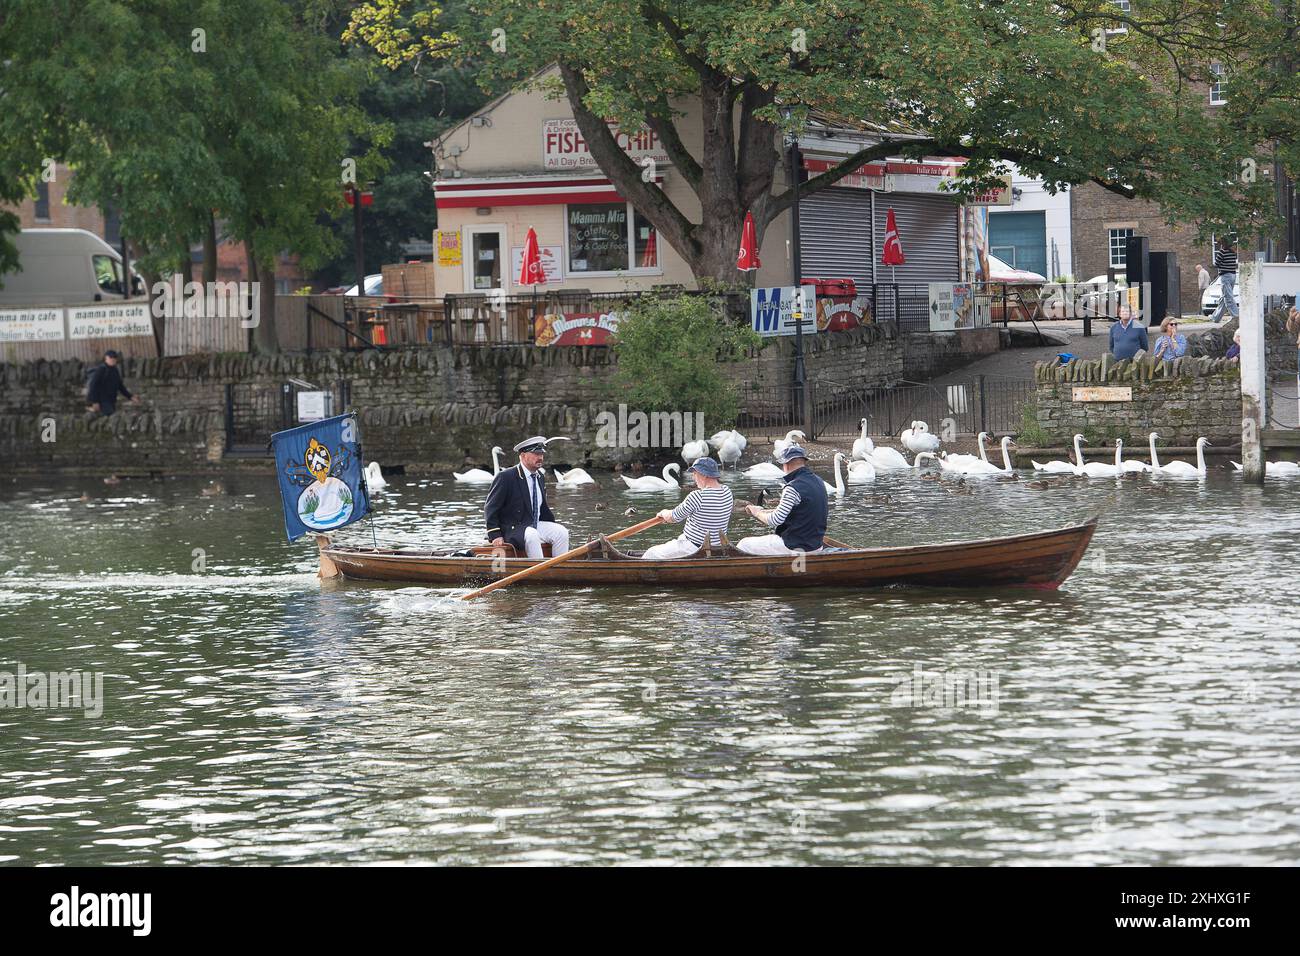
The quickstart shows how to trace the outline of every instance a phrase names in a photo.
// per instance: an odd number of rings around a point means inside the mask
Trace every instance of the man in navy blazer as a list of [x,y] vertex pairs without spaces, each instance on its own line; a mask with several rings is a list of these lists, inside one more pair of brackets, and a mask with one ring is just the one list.
[[485,521],[488,539],[493,546],[510,543],[516,552],[538,560],[543,557],[542,542],[550,542],[553,556],[569,551],[569,532],[563,525],[557,523],[545,497],[544,477],[541,471],[549,439],[535,436],[517,444],[514,449],[519,455],[519,464],[496,475],[490,488],[485,507]]

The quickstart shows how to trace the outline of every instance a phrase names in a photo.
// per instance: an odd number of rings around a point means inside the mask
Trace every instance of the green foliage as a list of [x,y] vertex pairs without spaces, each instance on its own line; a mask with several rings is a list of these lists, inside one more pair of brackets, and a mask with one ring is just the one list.
[[1040,448],[1048,447],[1051,439],[1038,421],[1036,404],[1035,400],[1030,399],[1022,408],[1022,421],[1016,435],[1017,444],[1026,447]]
[[751,329],[729,323],[716,301],[703,296],[682,295],[669,298],[636,300],[619,325],[614,341],[619,367],[611,383],[611,397],[641,412],[702,412],[709,429],[733,423],[739,411],[739,396],[721,369],[719,364],[742,359],[747,348],[757,347],[762,341]]

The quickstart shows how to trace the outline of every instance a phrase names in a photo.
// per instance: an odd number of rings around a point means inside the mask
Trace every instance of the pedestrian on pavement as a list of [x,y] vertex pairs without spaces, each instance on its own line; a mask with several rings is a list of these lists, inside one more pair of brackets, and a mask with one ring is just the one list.
[[1161,330],[1162,334],[1156,343],[1152,353],[1153,357],[1171,364],[1175,359],[1183,357],[1187,350],[1187,342],[1186,337],[1178,332],[1179,321],[1169,316],[1161,324]]
[[1198,291],[1203,294],[1210,283],[1210,277],[1208,272],[1201,263],[1195,266],[1197,278]]
[[1211,322],[1219,322],[1227,308],[1235,318],[1239,316],[1238,306],[1235,296],[1235,287],[1238,269],[1238,257],[1235,244],[1225,235],[1218,240],[1214,256],[1214,264],[1218,272],[1221,288],[1220,302],[1210,317]]
[[1147,329],[1143,324],[1133,322],[1132,309],[1127,305],[1120,305],[1119,310],[1119,320],[1111,325],[1109,333],[1109,349],[1116,361],[1134,358],[1139,351],[1149,351],[1150,347]]
[[119,353],[111,349],[105,352],[103,363],[93,368],[88,377],[88,382],[86,390],[87,410],[104,416],[110,416],[115,413],[118,394],[123,395],[134,404],[138,404],[140,400],[139,395],[134,395],[125,387],[118,364]]

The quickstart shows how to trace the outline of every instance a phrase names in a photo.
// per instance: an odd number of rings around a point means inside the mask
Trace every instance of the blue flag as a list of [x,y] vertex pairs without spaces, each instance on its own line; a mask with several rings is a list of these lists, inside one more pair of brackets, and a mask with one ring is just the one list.
[[369,510],[369,501],[364,482],[358,425],[354,413],[307,424],[273,434],[272,440],[288,538],[291,542],[308,533],[336,530],[362,518]]

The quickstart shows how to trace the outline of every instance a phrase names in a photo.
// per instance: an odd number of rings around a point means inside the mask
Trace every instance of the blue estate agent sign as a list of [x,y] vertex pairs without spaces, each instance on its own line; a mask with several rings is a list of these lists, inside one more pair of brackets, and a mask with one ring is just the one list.
[[[793,287],[758,288],[751,290],[751,326],[758,335],[768,337],[795,334],[796,329],[793,315],[796,301],[802,301],[802,322],[804,334],[816,332],[816,314],[815,289],[811,286],[802,286],[797,290]],[[795,299],[798,291],[799,299]]]
[[362,473],[361,450],[357,423],[354,415],[349,414],[314,422],[274,434],[272,442],[285,517],[286,534],[291,542],[308,533],[335,530],[360,519],[370,510]]

